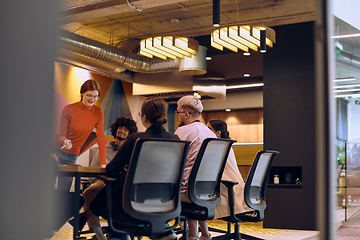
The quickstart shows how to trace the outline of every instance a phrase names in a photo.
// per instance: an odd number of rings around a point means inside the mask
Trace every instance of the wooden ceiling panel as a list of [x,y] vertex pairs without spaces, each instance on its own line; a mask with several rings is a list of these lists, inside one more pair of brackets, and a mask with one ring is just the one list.
[[[159,0],[154,0],[147,2],[144,0],[130,2],[136,6],[143,7],[143,11],[134,11],[123,1],[117,0],[107,4],[97,4],[98,6],[85,7],[70,11],[66,11],[64,18],[64,22],[69,22],[61,26],[64,29],[91,38],[99,39],[103,42],[113,34],[113,40],[118,41],[129,37],[138,39],[153,35],[168,35],[168,34],[193,37],[210,34],[213,29],[212,24],[212,0],[165,1]],[[223,26],[237,24],[262,24],[270,26],[307,21],[311,21],[315,19],[315,13],[314,0],[238,0],[237,2],[233,0],[221,0],[221,23]],[[178,19],[179,23],[172,23],[171,19]]]
[[[209,38],[210,33],[215,29],[212,25],[212,0],[111,0],[105,2],[72,9],[63,11],[62,24],[60,24],[60,28],[80,35],[112,46],[116,46],[124,40],[129,38],[138,40],[149,36],[164,35],[170,35],[192,37],[199,39]],[[228,26],[237,24],[246,25],[262,25],[271,27],[281,25],[291,24],[311,21],[315,21],[315,0],[221,0],[220,4],[221,20],[221,26]],[[337,20],[334,25],[339,26],[339,31],[333,31],[338,34],[357,33],[357,29],[341,21]],[[351,39],[339,39],[340,43],[351,47],[351,51],[356,50],[360,48],[360,42],[359,38],[353,38]],[[214,65],[213,70],[225,73],[231,73],[230,69],[217,69]],[[226,51],[218,53],[216,49],[208,49],[208,53],[223,54],[230,53]],[[142,9],[142,11],[136,11],[128,5],[128,1],[133,5]],[[179,19],[178,23],[173,23],[171,19]],[[244,66],[249,65],[244,62]]]

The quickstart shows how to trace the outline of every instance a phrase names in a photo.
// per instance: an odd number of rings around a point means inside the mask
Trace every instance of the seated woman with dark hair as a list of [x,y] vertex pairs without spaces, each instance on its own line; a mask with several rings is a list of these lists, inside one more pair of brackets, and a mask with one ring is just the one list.
[[[245,184],[243,179],[238,168],[234,152],[231,147],[229,154],[223,173],[222,180],[237,182],[238,184],[234,186],[234,192],[235,214],[245,212],[250,210],[247,206],[243,200],[244,196],[244,190]],[[230,216],[230,212],[229,208],[228,199],[227,189],[222,183],[220,187],[221,202],[215,209],[215,218],[220,218]],[[217,138],[223,138],[230,139],[229,133],[227,129],[227,123],[221,119],[212,119],[207,124],[208,128],[216,134]]]
[[[147,98],[142,105],[140,115],[142,124],[146,128],[145,132],[136,133],[129,136],[110,163],[106,166],[106,175],[109,177],[116,177],[118,180],[114,187],[116,193],[113,198],[113,209],[116,211],[120,211],[124,212],[122,205],[122,194],[127,171],[127,167],[130,161],[133,149],[138,138],[156,138],[175,139],[179,140],[179,136],[167,132],[163,126],[167,121],[167,103],[161,98]],[[106,187],[104,187],[97,195],[90,205],[90,209],[95,215],[100,216],[106,209]],[[118,234],[115,239],[126,239],[127,236],[123,234]],[[176,237],[176,235],[171,234],[166,236],[166,239],[171,239]]]

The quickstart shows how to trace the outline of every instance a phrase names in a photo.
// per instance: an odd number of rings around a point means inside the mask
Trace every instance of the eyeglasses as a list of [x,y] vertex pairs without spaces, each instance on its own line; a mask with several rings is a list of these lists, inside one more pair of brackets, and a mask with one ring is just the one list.
[[[188,111],[180,111],[180,112],[176,110],[175,113],[177,115],[181,113],[184,113]],[[190,112],[187,113],[192,114]]]
[[98,99],[99,97],[100,96],[96,95],[95,96],[87,94],[86,97],[89,98]]

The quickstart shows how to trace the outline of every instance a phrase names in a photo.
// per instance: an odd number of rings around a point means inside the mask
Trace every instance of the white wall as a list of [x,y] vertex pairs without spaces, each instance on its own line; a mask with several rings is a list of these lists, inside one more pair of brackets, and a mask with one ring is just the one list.
[[141,117],[140,119],[139,113],[141,110],[141,106],[144,101],[147,98],[140,96],[132,95],[129,102],[129,106],[132,116],[133,120],[136,122],[138,129],[139,132],[143,132],[147,129],[142,125],[141,121]]
[[359,13],[358,12],[360,8],[360,1],[358,0],[333,0],[333,9],[332,11],[336,17],[337,17],[348,23],[354,27],[358,29],[360,29]]

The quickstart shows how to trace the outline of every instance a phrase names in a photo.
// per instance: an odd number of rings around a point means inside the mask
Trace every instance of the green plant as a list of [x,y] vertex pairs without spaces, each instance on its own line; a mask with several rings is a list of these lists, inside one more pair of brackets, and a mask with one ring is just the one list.
[[340,164],[345,164],[345,144],[342,144],[336,147],[336,151],[337,163]]

